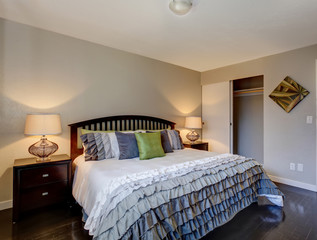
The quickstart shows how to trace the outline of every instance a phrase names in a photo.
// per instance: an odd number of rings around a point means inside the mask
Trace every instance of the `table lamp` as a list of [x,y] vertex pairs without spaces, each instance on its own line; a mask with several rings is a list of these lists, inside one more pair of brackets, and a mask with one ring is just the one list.
[[37,156],[37,161],[46,161],[50,160],[49,156],[56,152],[58,149],[58,145],[55,143],[47,140],[46,135],[56,135],[62,133],[60,115],[58,114],[49,114],[40,113],[36,114],[28,114],[26,118],[25,128],[24,135],[42,135],[41,140],[37,142],[30,146],[28,150],[30,154]]
[[197,117],[191,116],[190,117],[186,117],[185,122],[185,128],[188,128],[192,130],[186,135],[186,138],[193,143],[197,140],[198,140],[200,136],[194,129],[200,129],[202,128],[202,124],[201,117]]

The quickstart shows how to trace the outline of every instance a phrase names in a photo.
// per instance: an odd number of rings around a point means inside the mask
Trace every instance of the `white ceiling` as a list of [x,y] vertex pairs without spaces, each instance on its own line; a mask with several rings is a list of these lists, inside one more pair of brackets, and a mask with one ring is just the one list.
[[170,0],[30,0],[0,0],[0,17],[85,40],[149,57],[199,71],[203,71],[290,50],[317,43],[317,0],[195,0],[196,5],[189,14],[182,16],[176,16],[168,8]]

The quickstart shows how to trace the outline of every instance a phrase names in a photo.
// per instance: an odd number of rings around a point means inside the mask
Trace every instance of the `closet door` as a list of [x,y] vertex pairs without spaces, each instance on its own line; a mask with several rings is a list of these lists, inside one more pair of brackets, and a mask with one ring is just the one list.
[[230,92],[230,82],[222,82],[202,86],[202,119],[204,123],[203,128],[203,140],[208,141],[209,145],[209,151],[221,153],[228,153],[230,150],[230,103],[231,99]]

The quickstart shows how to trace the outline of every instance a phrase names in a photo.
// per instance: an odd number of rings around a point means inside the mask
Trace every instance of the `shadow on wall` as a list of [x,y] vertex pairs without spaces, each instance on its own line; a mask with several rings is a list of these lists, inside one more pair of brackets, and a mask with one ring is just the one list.
[[[69,132],[67,125],[76,122],[93,118],[117,115],[135,114],[146,115],[163,118],[177,123],[176,128],[180,129],[184,128],[185,116],[196,115],[200,115],[200,110],[201,106],[196,107],[192,113],[186,114],[181,109],[177,109],[173,103],[172,103],[157,90],[152,90],[150,98],[144,98],[142,95],[134,94],[134,96],[128,96],[116,102],[107,99],[101,100],[102,96],[95,99],[90,99],[94,94],[89,91],[85,91],[61,105],[53,108],[43,110],[43,109],[32,108],[28,106],[9,98],[1,93],[0,98],[0,117],[1,121],[0,134],[3,136],[7,135],[7,137],[0,142],[0,150],[5,147],[17,142],[24,138],[24,132],[25,118],[27,113],[38,112],[56,112],[61,114],[63,132]],[[154,103],[159,100],[159,105],[154,105],[149,103]],[[103,101],[102,108],[98,103]],[[27,93],[23,95],[27,98]]]
[[[30,108],[9,98],[5,97],[1,92],[0,99],[0,133],[3,137],[0,141],[0,149],[11,144],[20,140],[24,137],[24,127],[26,115],[29,112],[33,112],[37,109]],[[9,136],[5,138],[4,136]]]
[[[12,195],[13,183],[12,181],[13,177],[13,167],[10,167],[6,169],[0,177],[0,189],[2,189],[0,192],[0,199],[3,200],[8,200],[12,199]],[[6,191],[3,191],[3,189],[6,189]]]
[[[110,81],[108,89],[92,85],[84,91],[59,107],[58,111],[61,115],[63,122],[67,125],[72,123],[90,119],[109,116],[120,115],[144,115],[162,118],[168,120],[176,122],[177,124],[176,128],[184,128],[185,116],[194,115],[201,115],[201,105],[195,107],[190,113],[186,113],[181,109],[176,107],[159,89],[149,87],[147,95],[144,94],[144,88],[139,87],[136,89],[127,91],[127,90],[119,88],[113,89]],[[113,91],[117,97],[113,98]],[[182,103],[182,98],[178,100]]]
[[[4,34],[4,30],[5,26],[4,21],[0,21],[0,111],[2,111],[3,107],[3,103],[2,99],[1,99],[4,93],[4,64],[5,66],[4,57],[4,41],[5,43]],[[0,129],[2,129],[4,125],[2,123],[3,120],[1,112],[0,113]]]
[[[133,94],[117,101],[110,101],[107,97],[101,96],[94,98],[94,91],[88,91],[89,87],[87,90],[59,106],[47,109],[44,110],[30,107],[7,97],[0,92],[0,116],[1,122],[0,133],[4,138],[0,140],[0,151],[14,143],[20,144],[18,142],[25,138],[24,133],[25,118],[27,113],[38,112],[55,112],[61,114],[63,132],[69,133],[68,124],[93,118],[117,115],[124,115],[128,114],[141,115],[147,115],[166,119],[177,123],[176,128],[180,129],[184,128],[185,116],[194,115],[200,115],[200,105],[194,109],[192,113],[186,114],[181,109],[177,109],[175,104],[171,103],[168,99],[164,97],[159,90],[153,89],[149,97],[143,97],[139,94]],[[27,93],[23,95],[27,98],[28,94]],[[156,102],[160,103],[156,105],[152,104]],[[99,105],[101,101],[103,104]]]
[[85,68],[75,61],[76,59],[76,48],[64,54],[57,52],[63,50],[59,40],[55,40],[56,35],[49,32],[31,28],[4,20],[0,20],[0,92],[6,97],[31,108],[44,111],[61,105],[86,89],[91,82]]

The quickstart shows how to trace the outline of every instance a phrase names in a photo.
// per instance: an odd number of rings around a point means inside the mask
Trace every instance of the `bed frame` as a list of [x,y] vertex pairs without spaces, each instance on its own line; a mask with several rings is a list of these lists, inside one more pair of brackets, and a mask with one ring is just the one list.
[[117,131],[125,131],[142,129],[151,130],[168,129],[166,128],[175,129],[175,123],[164,119],[154,117],[137,115],[122,115],[120,116],[113,116],[100,118],[69,124],[71,133],[71,159],[74,160],[75,158],[83,153],[83,149],[78,147],[78,136],[80,136],[80,129],[112,131],[110,130]]

